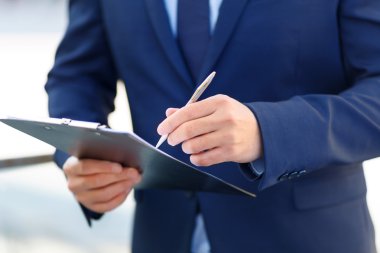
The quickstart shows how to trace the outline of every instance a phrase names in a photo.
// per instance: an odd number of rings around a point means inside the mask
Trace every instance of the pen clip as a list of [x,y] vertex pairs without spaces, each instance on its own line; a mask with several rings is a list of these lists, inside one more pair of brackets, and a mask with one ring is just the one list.
[[194,93],[190,99],[187,104],[193,103],[196,102],[203,93],[205,91],[212,81],[216,74],[216,73],[214,70],[199,86]]

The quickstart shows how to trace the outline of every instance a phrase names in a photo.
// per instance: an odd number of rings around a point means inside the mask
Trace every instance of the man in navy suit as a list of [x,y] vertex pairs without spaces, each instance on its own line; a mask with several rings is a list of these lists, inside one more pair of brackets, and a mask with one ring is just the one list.
[[[164,151],[186,162],[190,162],[219,177],[257,193],[257,198],[210,193],[157,190],[135,191],[136,209],[132,252],[234,252],[297,253],[312,252],[372,253],[376,251],[373,226],[368,211],[362,161],[380,156],[380,2],[376,0],[178,0],[70,0],[68,29],[57,52],[56,61],[46,85],[51,116],[107,123],[107,116],[114,108],[113,101],[116,91],[116,81],[120,79],[125,83],[128,92],[134,131],[153,145],[157,142],[160,134],[169,134],[168,144],[161,146]],[[79,202],[89,222],[121,204],[141,177],[136,170],[105,161],[78,160],[57,150],[56,163],[64,168],[69,187]],[[200,102],[183,107],[196,87],[213,69],[218,74]]]

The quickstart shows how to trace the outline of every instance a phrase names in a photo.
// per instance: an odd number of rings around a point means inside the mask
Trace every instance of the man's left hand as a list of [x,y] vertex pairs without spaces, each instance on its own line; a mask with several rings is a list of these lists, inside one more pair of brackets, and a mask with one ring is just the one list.
[[187,105],[180,109],[170,108],[166,111],[167,117],[159,126],[157,130],[160,135],[169,134],[168,143],[173,146],[177,145],[182,143],[182,148],[184,152],[191,155],[190,159],[192,163],[198,166],[208,166],[229,161],[241,163],[251,162],[261,157],[262,153],[262,145],[261,136],[257,121],[255,116],[250,109],[241,103],[225,95],[218,95]]

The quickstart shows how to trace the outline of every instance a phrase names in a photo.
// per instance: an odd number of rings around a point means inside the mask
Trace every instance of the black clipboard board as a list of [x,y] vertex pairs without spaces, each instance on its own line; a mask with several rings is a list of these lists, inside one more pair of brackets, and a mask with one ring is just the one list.
[[134,188],[139,189],[167,189],[193,191],[199,191],[232,194],[243,194],[256,198],[255,194],[238,187],[176,159],[156,148],[132,132],[112,130],[97,123],[51,118],[39,120],[10,117],[0,117],[0,121],[9,126],[51,145],[56,148],[69,154],[82,159],[90,159],[105,160],[119,163],[127,167],[137,167],[142,173],[142,181]]

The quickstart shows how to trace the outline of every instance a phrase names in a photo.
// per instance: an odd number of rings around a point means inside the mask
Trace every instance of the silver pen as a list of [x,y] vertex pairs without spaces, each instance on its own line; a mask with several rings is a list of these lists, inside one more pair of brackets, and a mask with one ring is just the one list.
[[[212,81],[216,74],[216,72],[214,71],[201,83],[185,106],[192,103],[196,102],[209,85]],[[158,148],[167,140],[168,136],[169,135],[162,135],[157,144],[156,143],[156,148]]]

